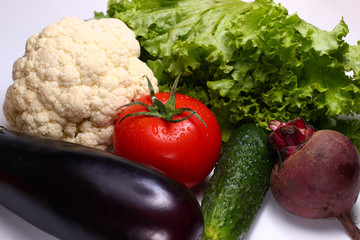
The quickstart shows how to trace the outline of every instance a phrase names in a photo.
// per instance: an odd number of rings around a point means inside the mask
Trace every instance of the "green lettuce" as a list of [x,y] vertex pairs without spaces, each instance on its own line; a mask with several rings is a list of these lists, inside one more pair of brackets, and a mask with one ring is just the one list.
[[[197,98],[210,107],[218,119],[221,126],[225,141],[234,127],[246,121],[254,121],[265,128],[271,120],[287,121],[300,116],[316,124],[317,128],[329,127],[338,116],[352,116],[360,113],[360,46],[351,46],[343,40],[349,30],[342,18],[332,31],[324,31],[304,21],[296,14],[290,15],[284,7],[269,0],[256,0],[252,3],[235,0],[109,0],[106,17],[113,17],[121,19],[135,32],[142,48],[141,59],[151,67],[159,81],[160,91],[168,91],[177,75],[181,73],[182,77],[177,91]],[[332,128],[337,128],[354,140],[360,146],[358,138],[360,125],[356,119],[347,121],[339,120],[337,125],[332,124]]]

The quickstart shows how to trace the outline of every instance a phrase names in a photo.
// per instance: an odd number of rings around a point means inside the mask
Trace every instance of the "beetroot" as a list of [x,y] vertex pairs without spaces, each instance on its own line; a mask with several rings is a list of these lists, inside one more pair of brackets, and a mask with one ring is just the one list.
[[360,231],[356,226],[352,218],[352,209],[357,199],[360,189],[360,165],[359,154],[353,143],[346,137],[338,132],[330,130],[323,130],[315,131],[311,125],[301,118],[298,118],[287,123],[281,123],[277,121],[272,121],[269,126],[274,131],[268,136],[274,148],[279,153],[279,161],[276,163],[271,175],[271,182],[270,187],[274,197],[279,204],[290,213],[306,218],[318,219],[327,218],[335,218],[339,220],[353,239],[360,240]]

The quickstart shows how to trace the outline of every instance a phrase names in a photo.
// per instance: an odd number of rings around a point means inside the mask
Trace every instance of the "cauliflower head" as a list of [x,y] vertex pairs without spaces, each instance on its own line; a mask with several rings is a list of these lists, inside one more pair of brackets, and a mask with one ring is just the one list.
[[119,113],[116,109],[121,106],[131,102],[135,99],[148,94],[147,76],[153,84],[155,91],[158,91],[157,80],[145,63],[139,60],[140,46],[133,31],[128,28],[121,20],[116,19],[84,20],[72,17],[67,17],[46,27],[40,32],[30,37],[26,43],[26,48],[24,56],[16,60],[13,66],[13,84],[8,88],[3,108],[5,117],[13,129],[21,132],[45,136],[106,150],[111,146],[114,124]]

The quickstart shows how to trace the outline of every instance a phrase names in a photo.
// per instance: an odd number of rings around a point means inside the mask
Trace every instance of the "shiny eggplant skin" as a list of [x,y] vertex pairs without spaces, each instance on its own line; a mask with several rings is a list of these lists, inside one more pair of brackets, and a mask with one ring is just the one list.
[[62,240],[105,240],[109,239],[124,240],[130,239],[139,240],[196,240],[201,235],[203,228],[203,220],[198,202],[191,192],[183,185],[150,168],[138,164],[110,153],[71,143],[36,136],[32,136],[1,129],[0,134],[0,204],[42,230]]

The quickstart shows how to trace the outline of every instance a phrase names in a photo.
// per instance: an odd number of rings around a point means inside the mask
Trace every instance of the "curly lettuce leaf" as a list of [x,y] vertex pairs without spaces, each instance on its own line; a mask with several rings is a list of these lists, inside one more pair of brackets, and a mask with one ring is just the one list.
[[[178,91],[201,100],[211,108],[216,115],[222,127],[224,139],[231,133],[232,127],[245,121],[254,121],[265,128],[270,120],[286,121],[301,116],[310,121],[315,122],[324,117],[330,119],[341,115],[350,116],[360,113],[360,84],[359,79],[360,71],[360,47],[347,44],[344,39],[348,32],[348,27],[342,19],[332,31],[324,31],[299,18],[297,14],[289,15],[284,7],[269,0],[256,0],[252,2],[245,2],[238,0],[120,0],[109,0],[107,17],[116,17],[125,22],[136,34],[142,48],[141,59],[147,62],[159,80],[160,90],[168,90],[178,73],[183,74]],[[354,74],[345,74],[350,71]]]
[[349,52],[345,55],[345,60],[343,64],[346,71],[356,79],[360,79],[360,41],[358,41],[357,45],[350,46]]

